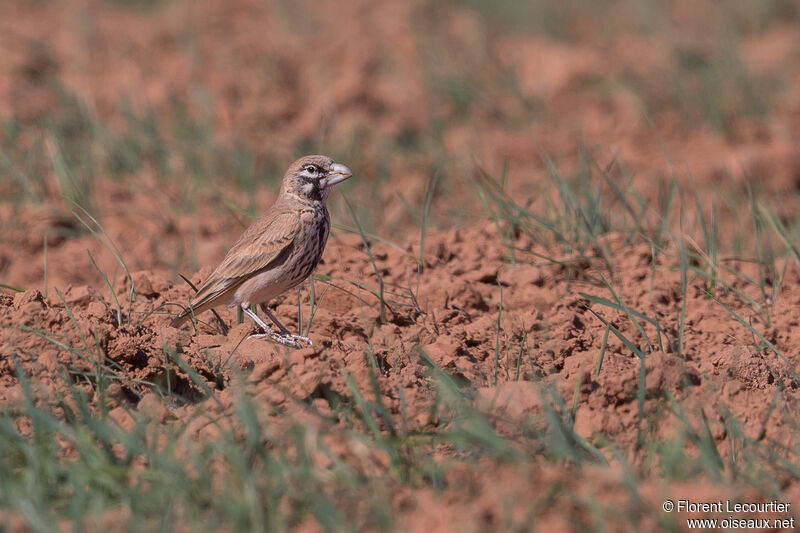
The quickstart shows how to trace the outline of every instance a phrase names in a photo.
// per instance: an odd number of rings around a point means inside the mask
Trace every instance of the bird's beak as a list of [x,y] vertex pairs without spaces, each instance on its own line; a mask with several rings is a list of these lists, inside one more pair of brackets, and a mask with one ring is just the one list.
[[331,168],[328,174],[327,181],[326,179],[325,188],[330,187],[347,179],[351,177],[352,173],[350,169],[346,166],[338,163],[334,163]]

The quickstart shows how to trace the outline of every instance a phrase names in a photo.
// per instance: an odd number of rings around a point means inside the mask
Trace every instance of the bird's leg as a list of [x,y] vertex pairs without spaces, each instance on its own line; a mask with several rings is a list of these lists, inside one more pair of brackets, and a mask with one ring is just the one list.
[[286,338],[290,339],[294,341],[301,341],[310,345],[314,344],[310,338],[298,335],[293,334],[282,324],[279,321],[270,310],[266,303],[260,304],[260,308],[270,319],[279,329],[281,334]]
[[285,326],[280,323],[274,315],[269,309],[268,305],[266,303],[262,303],[258,305],[262,312],[266,314],[270,319],[278,328],[281,334],[286,336],[291,335],[290,331]]
[[257,315],[248,308],[242,307],[244,313],[252,319],[264,333],[249,335],[253,338],[262,338],[267,336],[279,343],[290,347],[299,348],[300,344],[296,341],[303,338],[296,339],[290,334],[286,335],[286,334],[276,332],[269,326]]

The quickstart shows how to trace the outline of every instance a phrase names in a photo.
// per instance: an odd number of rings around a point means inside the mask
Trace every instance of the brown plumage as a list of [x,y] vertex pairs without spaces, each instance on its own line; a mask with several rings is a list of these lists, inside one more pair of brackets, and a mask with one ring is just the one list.
[[[264,332],[256,337],[269,336],[285,345],[298,347],[298,339],[310,343],[310,339],[292,334],[277,320],[266,305],[271,299],[296,286],[309,276],[321,259],[330,229],[330,218],[325,204],[332,186],[350,177],[351,171],[345,166],[334,162],[329,156],[311,155],[299,159],[291,165],[284,176],[278,199],[258,220],[249,227],[198,291],[188,307],[170,322],[170,326],[178,327],[195,315],[222,304],[232,307],[240,306]],[[275,332],[248,308],[254,304],[260,304],[261,308],[281,331]]]

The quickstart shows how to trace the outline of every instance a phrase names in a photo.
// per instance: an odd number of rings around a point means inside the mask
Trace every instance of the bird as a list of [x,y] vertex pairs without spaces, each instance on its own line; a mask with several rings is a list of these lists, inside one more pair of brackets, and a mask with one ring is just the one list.
[[[333,186],[353,176],[349,168],[324,155],[306,155],[291,164],[284,175],[277,199],[258,220],[249,226],[200,288],[185,309],[168,324],[172,327],[179,327],[194,316],[220,305],[232,307],[241,306],[244,312],[260,328],[261,333],[250,335],[255,338],[269,337],[287,347],[300,348],[302,343],[313,344],[310,338],[291,333],[269,309],[268,304],[272,299],[293,288],[309,277],[320,261],[330,232],[330,216],[325,205]],[[274,330],[250,309],[256,303],[278,329]]]

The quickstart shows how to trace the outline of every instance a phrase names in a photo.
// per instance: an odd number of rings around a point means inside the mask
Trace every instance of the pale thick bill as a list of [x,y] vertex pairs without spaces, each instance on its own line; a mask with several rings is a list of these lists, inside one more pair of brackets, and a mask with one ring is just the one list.
[[332,166],[325,184],[325,187],[329,187],[341,182],[352,176],[352,171],[346,166],[335,162]]

